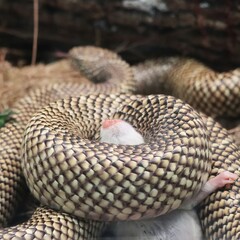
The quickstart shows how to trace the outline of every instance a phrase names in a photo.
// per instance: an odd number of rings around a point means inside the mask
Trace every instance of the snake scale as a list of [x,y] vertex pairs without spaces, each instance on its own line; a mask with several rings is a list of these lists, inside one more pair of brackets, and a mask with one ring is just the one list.
[[[0,239],[97,239],[105,224],[101,221],[124,220],[133,220],[156,216],[177,208],[187,198],[192,196],[209,178],[224,170],[239,173],[239,163],[240,152],[227,131],[210,117],[196,111],[182,100],[187,102],[195,108],[215,117],[222,116],[239,116],[239,92],[240,86],[238,69],[228,73],[217,73],[193,60],[169,58],[153,64],[149,62],[132,68],[115,54],[107,50],[93,47],[72,48],[69,54],[74,66],[79,68],[94,83],[82,84],[63,83],[44,86],[33,91],[27,96],[17,102],[14,107],[15,119],[0,130],[1,181],[0,190],[1,197],[0,220],[2,226],[6,226],[13,215],[23,191],[25,178],[32,193],[46,207],[37,209],[29,221],[12,227],[3,228],[0,232]],[[204,232],[208,239],[238,239],[240,235],[239,181],[230,187],[220,190],[209,196],[201,206],[200,214]],[[147,144],[136,146],[118,146],[99,142],[99,131],[102,120],[110,117],[123,119],[133,124],[147,139]],[[159,93],[160,92],[176,96],[156,95],[134,95],[139,94]]]

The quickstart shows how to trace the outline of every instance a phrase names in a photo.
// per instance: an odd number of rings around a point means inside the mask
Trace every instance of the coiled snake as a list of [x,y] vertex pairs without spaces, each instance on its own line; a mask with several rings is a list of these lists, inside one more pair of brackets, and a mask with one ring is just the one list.
[[[29,221],[17,226],[0,230],[1,239],[86,239],[92,239],[99,235],[104,224],[96,221],[123,220],[133,220],[155,216],[177,208],[183,201],[198,191],[211,175],[215,175],[224,169],[239,174],[239,151],[227,131],[211,118],[197,112],[187,104],[174,97],[161,95],[141,96],[130,93],[147,93],[138,89],[143,83],[144,74],[152,68],[142,69],[142,75],[138,76],[137,66],[133,70],[115,54],[106,50],[90,47],[74,48],[70,52],[74,65],[80,67],[86,76],[96,82],[82,85],[76,84],[65,84],[49,85],[34,91],[16,104],[14,110],[16,112],[15,121],[7,124],[1,131],[1,182],[1,224],[5,225],[15,209],[16,200],[21,193],[23,179],[22,172],[33,195],[44,205],[60,211],[55,212],[46,208],[38,209]],[[232,73],[218,74],[191,60],[168,59],[161,65],[166,67],[153,70],[150,85],[155,85],[155,78],[162,80],[163,90],[185,100],[197,108],[197,103],[202,99],[199,109],[204,109],[213,116],[239,114],[234,104],[239,103],[239,69]],[[209,239],[236,239],[240,238],[239,223],[239,181],[232,186],[216,192],[206,199],[201,208],[200,214],[205,233]],[[126,120],[131,123],[146,137],[148,143],[138,146],[119,146],[98,142],[99,130],[102,120],[110,116]],[[226,105],[215,111],[221,99]],[[225,95],[218,97],[216,89],[220,89]],[[216,91],[215,100],[210,100]],[[224,81],[231,81],[230,85]],[[207,101],[203,96],[208,96]]]

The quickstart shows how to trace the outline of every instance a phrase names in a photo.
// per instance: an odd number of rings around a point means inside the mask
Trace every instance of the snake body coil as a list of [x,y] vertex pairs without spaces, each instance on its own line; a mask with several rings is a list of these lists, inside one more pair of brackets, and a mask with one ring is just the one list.
[[[137,87],[140,81],[134,69],[135,82],[129,66],[111,52],[95,48],[75,48],[70,53],[75,65],[80,66],[84,74],[96,82],[82,85],[74,84],[61,84],[45,87],[34,91],[15,105],[16,122],[9,123],[0,130],[1,152],[1,166],[4,171],[0,178],[8,190],[9,196],[6,196],[6,188],[0,185],[1,201],[1,224],[5,226],[13,212],[18,192],[23,180],[21,166],[27,183],[33,194],[41,203],[70,214],[57,213],[48,209],[39,209],[26,224],[1,230],[0,238],[13,239],[17,236],[28,239],[40,239],[44,236],[53,239],[89,239],[97,237],[104,225],[93,220],[137,219],[159,215],[177,208],[185,198],[191,197],[193,193],[197,192],[210,176],[214,176],[221,171],[226,170],[239,174],[240,154],[237,147],[224,129],[212,119],[196,112],[190,106],[175,98],[161,95],[142,96],[138,95],[113,94],[138,92]],[[213,194],[203,203],[200,213],[205,233],[209,239],[234,239],[239,237],[240,216],[239,199],[239,181],[228,189],[220,190]],[[177,63],[174,59],[173,71],[168,66],[164,73],[170,83],[163,85],[166,90],[184,98],[184,92],[190,85],[194,93],[201,88],[206,95],[207,91],[200,82],[194,85],[193,80],[202,76],[206,79],[216,77],[218,84],[220,76],[202,66],[194,66],[193,62]],[[138,146],[119,146],[98,142],[98,134],[101,121],[110,116],[128,121],[140,131],[148,142]],[[70,235],[64,234],[62,229],[55,230],[58,219],[62,225],[68,224]],[[219,115],[227,113],[232,116],[233,111],[228,102]],[[194,103],[201,99],[201,95],[185,98]],[[181,76],[186,76],[186,84],[180,83]],[[238,87],[237,72],[233,77]],[[191,74],[189,66],[196,70]],[[104,91],[109,94],[95,95]],[[154,71],[155,77],[160,75]],[[81,217],[89,220],[77,219]],[[174,71],[178,69],[179,75]],[[216,117],[215,110],[212,115]],[[171,87],[177,85],[176,89]]]
[[[176,209],[186,197],[190,196],[206,182],[211,164],[211,153],[206,129],[199,115],[189,106],[174,98],[159,95],[146,97],[126,95],[92,95],[87,97],[74,98],[57,102],[48,106],[31,119],[25,134],[23,147],[24,151],[22,166],[28,185],[36,198],[40,200],[43,204],[80,217],[98,220],[134,220],[144,217],[150,217],[165,213],[171,209]],[[100,130],[102,120],[109,118],[114,111],[119,108],[121,103],[122,107],[113,117],[121,117],[130,122],[144,135],[149,137],[147,144],[134,146],[118,146],[111,144],[101,143],[93,139]],[[127,104],[132,98],[136,100]],[[109,109],[105,113],[102,109]]]
[[219,73],[192,59],[179,58],[175,57],[170,58],[165,58],[153,61],[148,61],[133,68],[134,75],[137,82],[136,85],[136,92],[147,94],[155,93],[156,94],[163,93],[172,95],[185,101],[198,110],[206,114],[215,118],[224,117],[240,117],[240,99],[239,95],[240,89],[240,67],[232,71]]

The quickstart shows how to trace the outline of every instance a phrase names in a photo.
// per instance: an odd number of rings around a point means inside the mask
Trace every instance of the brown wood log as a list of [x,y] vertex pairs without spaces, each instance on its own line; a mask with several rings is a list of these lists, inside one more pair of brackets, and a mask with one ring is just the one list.
[[[39,5],[39,32],[38,61],[50,61],[55,58],[54,51],[66,51],[74,45],[87,45],[91,44],[109,48],[119,52],[130,62],[136,62],[149,58],[170,55],[181,55],[194,57],[220,70],[232,68],[240,65],[240,2],[231,0],[207,0],[203,1],[197,0],[192,1],[182,0],[124,0],[104,1],[92,0],[88,1],[80,0],[40,0]],[[24,59],[29,63],[31,56],[33,29],[33,1],[21,0],[0,0],[0,47],[7,47],[9,52],[7,57],[11,59]]]

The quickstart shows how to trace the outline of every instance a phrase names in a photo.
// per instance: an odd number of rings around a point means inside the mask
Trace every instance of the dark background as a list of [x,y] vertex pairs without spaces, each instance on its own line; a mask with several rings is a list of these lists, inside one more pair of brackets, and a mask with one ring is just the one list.
[[[193,57],[220,71],[232,69],[240,65],[240,1],[222,0],[208,0],[204,1],[196,0],[191,1],[185,0],[113,0],[109,1],[91,0],[87,1],[81,0],[39,0],[39,28],[37,62],[50,62],[58,58],[58,51],[67,52],[72,46],[81,45],[95,45],[105,47],[116,51],[130,63],[140,62],[148,58],[167,56],[186,56]],[[33,18],[33,1],[25,0],[0,0],[0,48],[7,50],[6,59],[16,65],[25,65],[31,62],[34,23]]]

